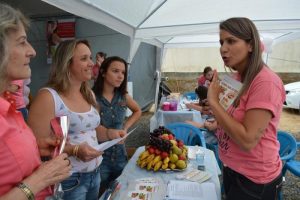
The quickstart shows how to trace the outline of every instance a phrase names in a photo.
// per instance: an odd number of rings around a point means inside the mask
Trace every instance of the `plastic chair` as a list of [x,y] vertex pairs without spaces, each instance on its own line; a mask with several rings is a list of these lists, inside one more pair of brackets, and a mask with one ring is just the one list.
[[[218,149],[218,145],[217,141],[216,143],[207,143],[207,140],[206,143],[206,147],[214,152],[217,162],[221,170],[223,166],[222,162],[219,157]],[[203,128],[199,128],[199,129],[202,133],[205,139],[205,134],[210,132],[207,129]]]
[[[292,160],[287,161],[285,166],[285,170],[288,170],[295,175],[299,177],[300,177],[300,161],[294,159],[290,159]],[[297,142],[297,147],[299,151],[300,148],[300,142]]]
[[[284,131],[278,131],[277,134],[278,141],[280,142],[280,148],[279,153],[280,157],[283,162],[283,164],[282,175],[284,176],[286,172],[288,165],[287,163],[289,163],[291,159],[292,160],[293,160],[296,154],[297,148],[297,144],[295,139],[291,134]],[[282,192],[279,192],[278,195],[278,199],[281,200],[282,200]]]
[[278,131],[277,134],[278,141],[280,142],[280,148],[279,152],[281,160],[285,162],[284,163],[294,158],[296,154],[297,148],[297,144],[295,138],[291,134],[284,131]]
[[291,160],[287,162],[286,163],[285,168],[295,175],[299,177],[300,177],[300,161],[295,160]]
[[183,97],[188,98],[189,95],[191,99],[192,100],[196,100],[197,98],[197,96],[195,92],[187,92],[183,94]]
[[197,142],[201,142],[201,146],[205,148],[206,148],[206,145],[204,137],[202,132],[197,128],[196,127],[189,124],[183,123],[174,123],[166,125],[166,128],[170,130],[175,136],[178,139],[184,140],[183,141],[185,145],[193,146],[197,144]]

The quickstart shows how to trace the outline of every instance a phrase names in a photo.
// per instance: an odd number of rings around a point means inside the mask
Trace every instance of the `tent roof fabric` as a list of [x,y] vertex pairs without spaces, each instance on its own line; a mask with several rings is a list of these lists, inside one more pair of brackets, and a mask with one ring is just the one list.
[[257,26],[262,38],[272,39],[276,43],[300,38],[300,0],[255,0],[251,1],[229,0],[212,0],[208,1],[202,0],[123,0],[70,0],[66,1],[56,0],[43,0],[43,1],[74,14],[91,20],[104,25],[137,40],[165,48],[218,46],[218,26],[221,21],[231,17],[247,17],[254,21]]

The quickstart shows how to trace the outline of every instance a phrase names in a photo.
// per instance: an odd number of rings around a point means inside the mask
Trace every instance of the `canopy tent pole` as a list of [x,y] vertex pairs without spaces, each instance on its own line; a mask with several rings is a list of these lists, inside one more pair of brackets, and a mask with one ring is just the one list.
[[[130,37],[130,48],[129,55],[127,59],[128,67],[128,73],[127,86],[127,90],[129,94],[129,95],[133,97],[133,83],[131,79],[130,72],[131,63],[140,45],[140,40],[134,39],[134,33],[132,37]],[[126,115],[127,117],[131,115],[132,113],[130,109],[128,108],[127,107]]]
[[156,67],[156,79],[157,83],[156,81],[155,99],[155,104],[154,102],[155,110],[155,114],[158,108],[158,102],[159,90],[161,79],[161,67],[163,63],[163,61],[165,54],[166,50],[163,45],[161,49],[160,47],[159,62]]

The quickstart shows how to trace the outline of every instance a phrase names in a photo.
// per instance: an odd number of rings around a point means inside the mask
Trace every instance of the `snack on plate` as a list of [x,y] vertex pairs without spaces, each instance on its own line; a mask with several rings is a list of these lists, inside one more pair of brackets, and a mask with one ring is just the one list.
[[182,140],[177,140],[174,135],[171,131],[162,127],[158,127],[160,128],[154,130],[150,135],[150,140],[149,145],[147,145],[145,150],[139,156],[137,161],[137,165],[148,170],[152,170],[156,171],[160,170],[169,171],[167,170],[179,171],[184,170],[187,166],[187,157],[188,159],[187,152],[188,154],[187,148],[184,144]]

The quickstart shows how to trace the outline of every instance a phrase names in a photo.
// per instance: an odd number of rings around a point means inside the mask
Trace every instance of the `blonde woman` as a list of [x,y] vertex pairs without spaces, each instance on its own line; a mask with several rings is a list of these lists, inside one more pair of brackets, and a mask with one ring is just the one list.
[[[85,40],[70,40],[60,43],[54,56],[51,74],[46,88],[41,89],[31,106],[28,122],[35,134],[37,138],[43,138],[50,134],[50,120],[56,116],[67,115],[70,119],[70,124],[68,136],[68,143],[65,150],[71,161],[73,173],[70,178],[62,182],[62,187],[64,191],[63,200],[81,200],[88,199],[92,200],[97,199],[100,183],[100,175],[99,166],[102,160],[102,152],[97,151],[98,140],[108,139],[100,133],[107,130],[103,127],[99,127],[100,123],[100,117],[96,107],[96,102],[93,94],[87,82],[91,79],[93,63],[91,59],[91,52],[89,43]],[[115,138],[120,137],[119,132],[113,132]],[[99,130],[98,135],[96,131],[97,126]]]

